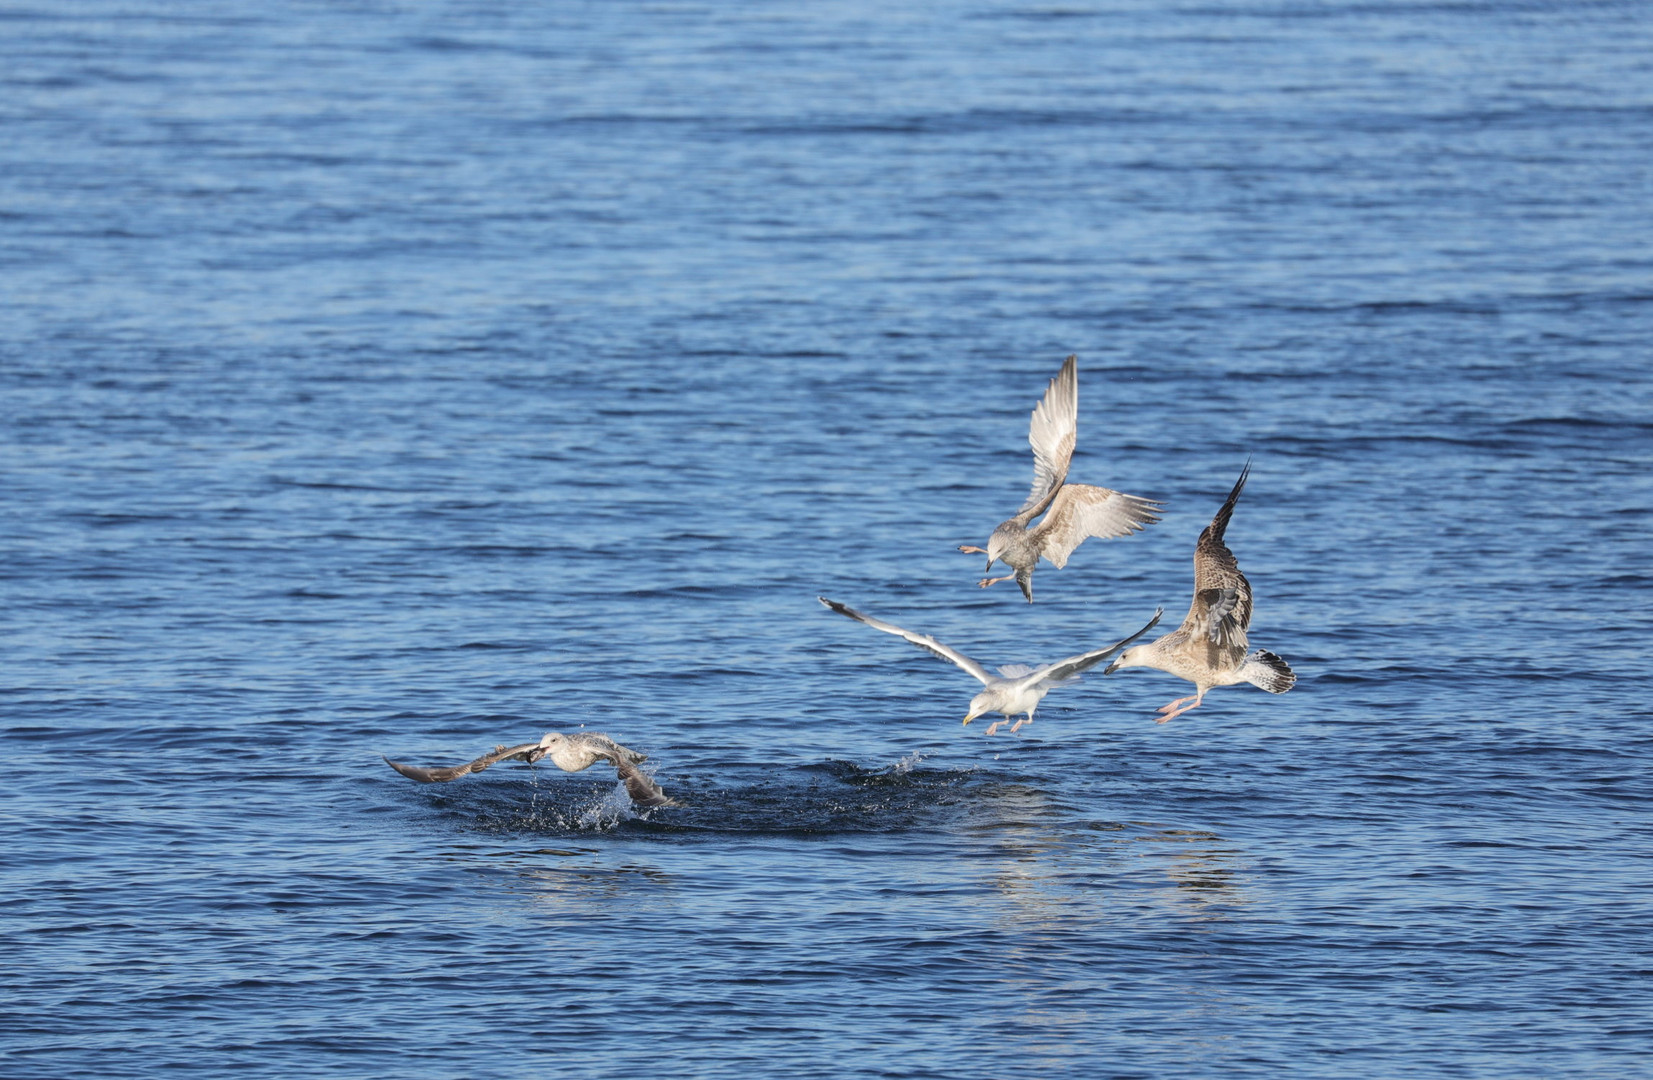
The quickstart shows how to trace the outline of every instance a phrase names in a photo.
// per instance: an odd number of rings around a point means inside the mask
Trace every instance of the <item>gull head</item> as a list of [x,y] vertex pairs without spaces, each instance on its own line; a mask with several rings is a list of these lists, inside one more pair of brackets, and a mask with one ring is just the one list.
[[548,755],[565,742],[565,736],[558,732],[547,732],[542,738],[537,746],[525,756],[529,764],[534,764]]
[[1151,646],[1140,645],[1127,648],[1102,671],[1105,676],[1119,669],[1140,666],[1152,666],[1150,659]]
[[994,562],[1002,560],[1005,553],[1011,546],[1013,541],[1020,535],[1020,529],[1012,522],[1006,522],[995,529],[988,542],[985,552],[987,559],[986,571],[990,571]]
[[972,699],[969,709],[963,721],[963,725],[968,725],[972,720],[989,712],[994,711],[997,703],[991,690],[983,690]]

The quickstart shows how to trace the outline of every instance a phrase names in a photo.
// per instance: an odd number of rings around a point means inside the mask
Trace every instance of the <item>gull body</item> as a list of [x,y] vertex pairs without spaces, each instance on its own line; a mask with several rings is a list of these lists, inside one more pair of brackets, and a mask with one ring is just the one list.
[[[960,544],[959,551],[987,555],[986,573],[991,573],[994,562],[1003,562],[1013,573],[1000,577],[984,577],[978,584],[983,588],[1014,577],[1028,602],[1032,603],[1032,576],[1040,557],[1061,569],[1074,549],[1089,537],[1107,538],[1124,537],[1158,521],[1159,502],[1097,486],[1065,483],[1076,441],[1078,397],[1076,356],[1069,356],[1032,414],[1028,439],[1035,457],[1035,473],[1029,496],[1015,516],[997,525],[985,548]],[[1036,527],[1031,522],[1041,514],[1046,515]]]
[[867,615],[838,602],[818,597],[822,604],[834,611],[879,630],[896,635],[944,660],[957,665],[980,681],[984,687],[972,700],[963,722],[966,726],[973,720],[990,712],[1000,713],[1005,719],[990,724],[985,733],[991,735],[1017,715],[1026,715],[1009,727],[1013,733],[1032,721],[1035,709],[1050,689],[1078,682],[1080,674],[1107,659],[1155,626],[1163,613],[1158,611],[1143,629],[1109,646],[1042,666],[1008,665],[998,668],[998,675],[990,673],[983,665],[929,636],[915,633]]
[[636,766],[646,759],[646,755],[619,745],[603,733],[584,732],[567,735],[557,732],[548,732],[537,742],[508,747],[499,745],[490,753],[469,762],[450,767],[418,767],[384,759],[397,772],[423,783],[446,782],[471,773],[483,771],[492,765],[507,760],[521,760],[531,764],[548,757],[557,767],[566,772],[582,771],[601,760],[613,764],[632,801],[640,807],[671,806],[680,805],[665,796],[662,790]]
[[1226,528],[1249,473],[1249,461],[1220,510],[1199,537],[1194,557],[1196,591],[1188,614],[1178,629],[1151,642],[1126,649],[1104,672],[1133,667],[1153,667],[1196,684],[1197,694],[1175,700],[1162,707],[1157,722],[1162,724],[1200,705],[1210,688],[1247,682],[1277,695],[1292,689],[1296,675],[1281,657],[1265,650],[1248,651],[1248,631],[1252,613],[1252,588],[1224,541]]

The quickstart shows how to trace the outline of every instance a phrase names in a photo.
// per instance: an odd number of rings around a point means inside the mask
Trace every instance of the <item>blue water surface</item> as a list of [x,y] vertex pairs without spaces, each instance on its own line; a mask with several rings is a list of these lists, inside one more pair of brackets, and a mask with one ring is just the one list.
[[[683,3],[81,3],[0,7],[0,742],[9,774],[0,808],[0,1073],[17,1078],[189,1075],[372,1077],[1638,1076],[1653,1050],[1653,746],[1645,671],[1653,626],[1653,21],[1642,3]],[[1151,721],[1188,683],[1133,669],[1056,691],[1014,737],[959,725],[975,685],[963,672],[821,608],[821,594],[930,634],[992,664],[1054,660],[1187,610],[1192,545],[1249,457],[1254,469],[1227,536],[1257,596],[1251,639],[1297,669],[1291,694],[1227,687],[1169,725]],[[981,591],[979,545],[1028,492],[1027,413],[1069,352],[1080,356],[1081,422],[1072,478],[1164,500],[1163,523],[1038,570],[1031,607],[1009,583]],[[635,813],[608,772],[503,765],[449,785],[415,786],[379,758],[437,764],[583,727],[637,748],[678,807]]]

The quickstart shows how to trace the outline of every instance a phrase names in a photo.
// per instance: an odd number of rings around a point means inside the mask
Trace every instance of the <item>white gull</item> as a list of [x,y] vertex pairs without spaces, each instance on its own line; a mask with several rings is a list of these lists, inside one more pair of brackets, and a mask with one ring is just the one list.
[[899,636],[938,657],[957,665],[983,683],[984,689],[973,698],[963,723],[967,725],[974,719],[989,712],[998,712],[1006,718],[989,725],[985,734],[992,735],[1013,716],[1025,713],[1025,719],[1017,721],[1009,728],[1012,733],[1032,722],[1034,709],[1052,688],[1077,682],[1079,674],[1107,659],[1155,626],[1163,613],[1159,609],[1142,629],[1110,646],[1037,667],[1009,665],[998,668],[999,675],[990,674],[982,664],[928,636],[912,632],[875,618],[823,597],[817,599],[830,609],[879,630]]

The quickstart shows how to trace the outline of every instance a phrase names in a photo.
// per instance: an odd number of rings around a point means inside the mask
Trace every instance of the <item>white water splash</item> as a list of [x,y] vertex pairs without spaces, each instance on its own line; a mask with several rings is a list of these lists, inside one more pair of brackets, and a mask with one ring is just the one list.
[[606,831],[623,822],[640,818],[623,782],[617,782],[615,786],[580,811],[575,820],[578,828],[589,830]]

